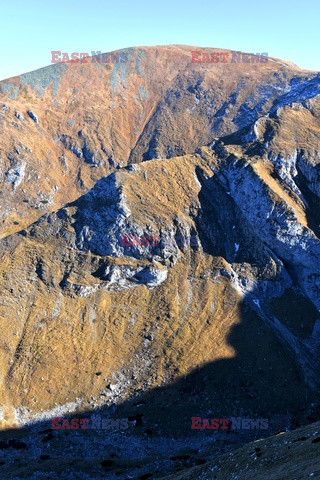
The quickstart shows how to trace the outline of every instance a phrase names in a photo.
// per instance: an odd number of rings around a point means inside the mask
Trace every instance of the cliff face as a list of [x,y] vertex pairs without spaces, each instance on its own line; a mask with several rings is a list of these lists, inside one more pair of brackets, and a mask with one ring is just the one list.
[[[146,429],[158,432],[159,437],[172,434],[182,439],[190,435],[190,417],[198,414],[262,416],[270,420],[266,434],[316,418],[319,398],[320,264],[320,143],[320,77],[275,59],[263,64],[192,64],[190,47],[129,48],[127,64],[55,65],[0,83],[2,94],[0,162],[2,237],[0,243],[1,401],[2,427],[17,426],[65,412],[115,408],[123,415],[131,416],[137,402]],[[148,235],[152,242],[125,244],[123,234],[132,239]],[[134,429],[132,435],[143,435],[145,431]]]

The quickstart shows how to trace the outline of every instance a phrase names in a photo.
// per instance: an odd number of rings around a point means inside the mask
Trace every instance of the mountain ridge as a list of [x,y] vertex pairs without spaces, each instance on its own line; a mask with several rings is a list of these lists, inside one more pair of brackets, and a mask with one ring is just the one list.
[[[163,449],[161,437],[171,438],[174,451],[190,446],[190,419],[194,416],[226,415],[270,418],[270,426],[265,436],[319,419],[320,237],[320,75],[302,71],[289,65],[272,62],[257,64],[192,64],[188,47],[149,47],[153,50],[132,49],[129,63],[73,65],[57,68],[59,75],[27,77],[11,84],[0,82],[0,123],[3,134],[0,141],[1,224],[0,257],[0,320],[3,330],[0,346],[3,359],[0,368],[1,429],[21,429],[26,422],[32,426],[59,408],[67,415],[107,410],[135,419],[136,424],[125,440],[142,445],[145,438],[157,437],[152,455]],[[159,239],[158,244],[123,244],[124,234],[140,239],[146,234]],[[222,442],[220,452],[249,442],[251,432],[242,432],[233,442]],[[208,454],[210,437],[205,437],[196,446]],[[94,436],[78,447],[82,453],[94,442]]]

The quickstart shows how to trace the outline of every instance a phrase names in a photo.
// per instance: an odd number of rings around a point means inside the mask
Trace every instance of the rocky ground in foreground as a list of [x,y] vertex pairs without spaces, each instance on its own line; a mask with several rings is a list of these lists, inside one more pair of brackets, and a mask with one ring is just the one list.
[[202,467],[197,467],[165,478],[169,480],[251,480],[303,480],[320,478],[320,457],[319,453],[320,445],[320,422],[307,426],[290,433],[282,433],[264,440],[259,440],[249,444],[240,449],[224,455]]
[[[226,434],[216,435],[216,440],[208,439],[205,447],[194,437],[188,437],[189,448],[181,445],[172,438],[140,438],[130,429],[117,434],[102,434],[88,431],[55,431],[40,425],[27,429],[7,432],[0,435],[0,457],[1,479],[8,480],[36,479],[47,480],[65,479],[70,480],[96,480],[104,478],[110,480],[144,480],[148,479],[185,480],[307,480],[320,478],[320,422],[287,433],[283,431],[272,437],[261,439],[258,434],[256,440],[237,449],[229,442],[225,440]],[[93,451],[86,451],[85,446],[88,442],[88,435]],[[223,442],[225,454],[221,454]]]

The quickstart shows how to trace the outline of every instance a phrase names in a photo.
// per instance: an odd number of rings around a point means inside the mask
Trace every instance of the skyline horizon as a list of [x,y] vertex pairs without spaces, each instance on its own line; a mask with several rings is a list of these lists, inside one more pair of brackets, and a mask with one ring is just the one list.
[[[139,45],[126,46],[126,47],[116,48],[112,50],[91,50],[84,52],[89,54],[88,58],[92,58],[94,53],[99,55],[109,53],[118,52],[130,49],[149,48],[155,48],[159,47],[161,48],[173,46],[182,47],[189,47],[193,49],[197,48],[202,49],[208,49],[235,52],[258,55],[258,52],[246,50],[214,46],[184,44],[180,43],[171,43],[167,44]],[[4,78],[0,77],[0,82],[17,77],[24,74],[33,72],[60,63],[78,63],[76,62],[69,61],[52,62],[52,61],[36,68],[18,73]],[[270,55],[267,51],[259,53],[262,55],[266,55],[270,59],[283,61],[294,66],[303,71],[318,72],[320,73],[320,68],[315,70],[308,68],[304,68],[290,59],[286,58],[282,58],[276,55]],[[71,55],[75,50],[67,52],[66,50],[51,50],[48,56],[51,60],[53,52],[67,53]],[[192,52],[190,49],[190,59],[192,59]]]
[[18,1],[2,5],[2,24],[0,32],[0,79],[3,80],[42,68],[50,64],[52,51],[81,52],[96,50],[103,52],[109,52],[125,48],[144,46],[188,45],[248,52],[268,52],[269,56],[291,62],[303,70],[320,72],[320,60],[317,47],[319,40],[318,20],[320,12],[320,4],[315,0],[306,0],[303,10],[297,3],[286,0],[279,2],[272,0],[266,5],[258,5],[252,0],[240,4],[235,0],[229,0],[228,5],[221,1],[201,0],[196,5],[190,0],[164,1],[150,5],[146,0],[137,0],[133,2],[125,0],[118,4],[109,0],[92,0],[89,6],[81,0],[56,0],[55,4],[42,4],[37,0]]

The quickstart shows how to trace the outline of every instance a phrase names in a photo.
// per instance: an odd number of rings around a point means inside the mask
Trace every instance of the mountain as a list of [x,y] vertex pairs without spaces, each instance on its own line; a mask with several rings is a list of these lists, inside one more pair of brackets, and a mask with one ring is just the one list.
[[[53,458],[61,458],[61,444],[92,460],[92,446],[101,460],[109,451],[125,461],[132,458],[150,468],[156,460],[161,473],[151,477],[127,477],[123,471],[116,478],[159,478],[169,473],[170,456],[183,456],[182,449],[196,449],[205,461],[214,449],[218,455],[256,439],[319,420],[320,234],[320,73],[301,70],[288,62],[271,58],[265,63],[192,63],[192,51],[229,53],[225,50],[175,46],[125,48],[126,62],[69,64],[56,64],[0,83],[0,167],[1,195],[0,288],[1,356],[0,376],[1,428],[27,430],[26,452],[36,458],[52,451]],[[88,432],[88,436],[71,436],[81,432],[57,432],[43,445],[37,431],[50,429],[50,417],[94,414],[130,419],[126,432]],[[267,429],[241,429],[219,439],[210,431],[197,432],[191,429],[191,417],[267,419]],[[16,458],[13,444],[8,460],[4,460],[9,472]]]
[[[230,63],[204,64],[192,63],[192,52],[196,47],[170,46],[125,49],[127,62],[102,63],[92,62],[73,64],[56,64],[0,82],[1,114],[1,171],[6,175],[2,177],[1,198],[4,212],[0,233],[2,237],[20,230],[46,212],[53,211],[87,192],[101,178],[114,171],[116,167],[157,158],[169,158],[195,152],[197,148],[212,142],[216,137],[228,134],[250,124],[263,114],[285,103],[314,97],[317,92],[318,76],[301,70],[285,62],[270,58],[267,63]],[[201,49],[201,51],[215,51],[218,49]]]

